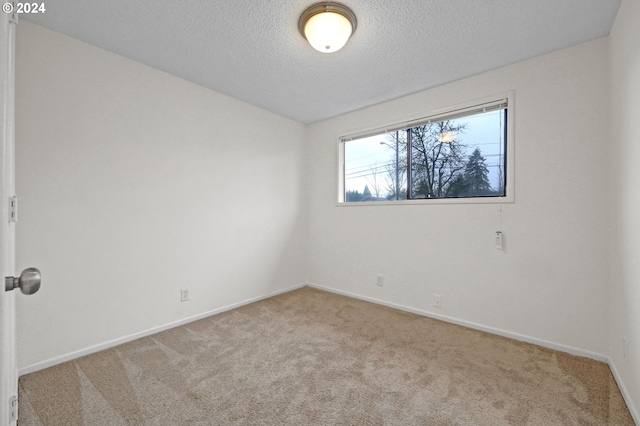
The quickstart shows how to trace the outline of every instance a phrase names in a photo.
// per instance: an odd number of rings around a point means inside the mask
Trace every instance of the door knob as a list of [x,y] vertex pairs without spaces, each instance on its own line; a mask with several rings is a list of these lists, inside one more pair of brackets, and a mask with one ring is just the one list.
[[35,293],[39,290],[41,283],[41,272],[36,268],[31,267],[24,270],[19,277],[5,277],[5,291],[9,291],[19,287],[22,293],[28,295]]

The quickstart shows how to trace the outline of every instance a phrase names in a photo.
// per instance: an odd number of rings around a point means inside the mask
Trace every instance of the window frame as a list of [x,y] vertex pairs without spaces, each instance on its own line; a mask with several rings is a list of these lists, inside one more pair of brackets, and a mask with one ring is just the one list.
[[[430,111],[409,119],[397,119],[382,126],[370,127],[361,130],[341,134],[337,136],[338,150],[338,183],[337,187],[338,193],[337,206],[377,206],[406,205],[473,204],[487,204],[510,203],[515,202],[515,177],[514,173],[515,129],[515,91],[507,91],[499,94]],[[506,112],[506,151],[504,159],[505,163],[505,196],[492,196],[445,198],[417,198],[397,200],[346,202],[345,181],[346,166],[345,161],[345,145],[353,140],[382,134],[392,131],[410,128],[431,121],[438,121],[443,118],[466,111],[472,111],[485,104],[489,105],[500,101],[504,99],[507,103]]]

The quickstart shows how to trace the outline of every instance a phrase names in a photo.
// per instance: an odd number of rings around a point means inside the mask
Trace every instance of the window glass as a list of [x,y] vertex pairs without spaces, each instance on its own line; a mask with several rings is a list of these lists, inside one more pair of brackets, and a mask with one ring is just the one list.
[[472,108],[468,111],[456,111],[409,127],[345,140],[343,144],[344,154],[344,202],[378,202],[415,199],[500,197],[506,196],[507,107],[505,99],[480,108]]

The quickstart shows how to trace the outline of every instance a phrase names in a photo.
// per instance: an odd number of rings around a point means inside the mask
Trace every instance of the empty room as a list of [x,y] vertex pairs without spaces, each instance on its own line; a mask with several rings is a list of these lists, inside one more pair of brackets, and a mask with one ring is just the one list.
[[5,2],[2,15],[2,266],[5,277],[0,328],[0,425],[21,425],[629,425],[640,424],[640,84],[640,0],[445,1],[437,0],[380,1],[224,0],[206,2],[47,0],[33,3]]

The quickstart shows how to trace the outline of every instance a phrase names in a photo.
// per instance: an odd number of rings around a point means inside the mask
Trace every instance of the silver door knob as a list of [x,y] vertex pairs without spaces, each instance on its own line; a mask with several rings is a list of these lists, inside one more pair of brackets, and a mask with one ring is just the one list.
[[41,272],[36,268],[31,267],[24,270],[19,277],[5,277],[5,292],[19,288],[23,294],[30,295],[35,293],[39,290],[41,283]]

